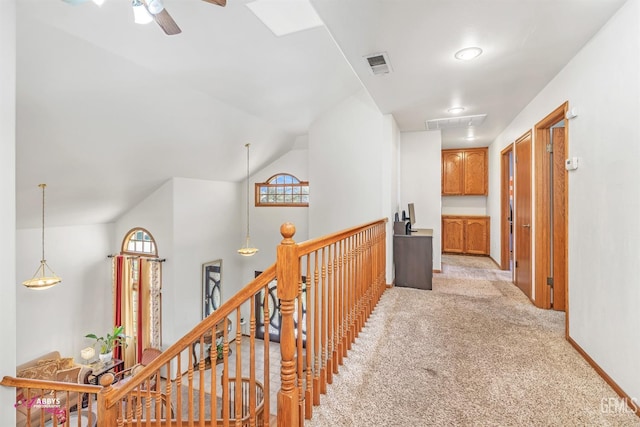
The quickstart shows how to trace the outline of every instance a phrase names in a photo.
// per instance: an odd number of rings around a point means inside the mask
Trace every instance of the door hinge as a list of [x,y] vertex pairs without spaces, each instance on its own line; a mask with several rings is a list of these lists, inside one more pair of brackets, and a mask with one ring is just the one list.
[[554,284],[554,280],[553,277],[547,277],[547,285],[553,288]]
[[553,145],[552,143],[548,143],[546,146],[546,151],[549,153],[553,153]]

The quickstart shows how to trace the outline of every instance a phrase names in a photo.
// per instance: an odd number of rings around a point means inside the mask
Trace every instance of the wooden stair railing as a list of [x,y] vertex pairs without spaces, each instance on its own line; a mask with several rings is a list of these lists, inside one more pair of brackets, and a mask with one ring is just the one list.
[[[268,295],[270,283],[277,279],[277,295],[280,302],[281,321],[280,338],[280,386],[277,396],[277,427],[302,426],[305,418],[311,418],[313,406],[320,405],[320,395],[324,394],[366,321],[386,288],[386,218],[298,244],[293,239],[295,228],[291,223],[283,224],[280,229],[283,239],[277,250],[277,261],[173,345],[133,376],[113,384],[113,374],[105,374],[99,379],[102,387],[4,377],[0,384],[13,387],[30,387],[65,392],[97,393],[97,401],[89,399],[97,409],[97,427],[132,426],[198,426],[268,426],[273,423],[270,396],[270,341],[256,339],[256,316],[263,318],[265,330],[269,330],[270,309]],[[223,330],[221,371],[219,375],[215,363],[205,366],[205,356],[217,361],[216,341],[205,351],[205,335],[215,337],[219,328]],[[241,318],[249,319],[249,336],[242,335]],[[255,304],[256,296],[265,300],[263,309],[258,313]],[[195,361],[193,352],[194,344],[199,347],[199,356]],[[229,331],[230,319],[236,329],[233,335]],[[302,277],[306,277],[306,290],[302,292]],[[233,386],[239,380],[242,387]]]
[[[327,384],[331,384],[354,341],[386,288],[386,218],[326,236],[297,244],[293,240],[296,228],[291,224],[283,224],[280,229],[283,239],[277,250],[276,274],[278,295],[282,315],[280,337],[281,361],[281,386],[278,396],[278,427],[302,426],[305,419],[311,419],[313,405],[320,405],[320,394],[326,393]],[[306,277],[306,291],[302,299],[302,277]],[[307,340],[303,347],[303,334]]]

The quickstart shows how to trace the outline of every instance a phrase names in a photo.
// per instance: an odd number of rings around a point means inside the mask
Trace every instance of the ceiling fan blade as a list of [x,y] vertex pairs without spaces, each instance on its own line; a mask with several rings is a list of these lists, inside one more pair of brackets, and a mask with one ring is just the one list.
[[167,11],[163,8],[158,14],[152,15],[157,23],[163,30],[167,35],[175,35],[181,33],[181,30],[173,19]]
[[224,7],[226,4],[226,0],[202,0],[204,1],[213,4],[218,5]]

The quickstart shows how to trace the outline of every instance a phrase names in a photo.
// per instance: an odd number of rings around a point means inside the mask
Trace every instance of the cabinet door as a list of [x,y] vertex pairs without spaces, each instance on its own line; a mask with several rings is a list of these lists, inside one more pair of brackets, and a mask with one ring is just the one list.
[[466,231],[465,238],[466,238],[465,245],[465,252],[471,254],[485,255],[489,254],[488,241],[488,230],[489,224],[487,219],[483,218],[470,218],[465,220],[466,224],[465,231]]
[[464,153],[464,164],[463,168],[464,174],[464,186],[463,191],[465,195],[487,195],[487,182],[488,176],[487,153],[487,149],[483,148],[481,149],[476,149],[466,150]]
[[442,252],[455,253],[464,253],[464,220],[459,218],[442,218]]
[[442,195],[459,195],[463,194],[463,160],[464,156],[462,151],[448,151],[442,150]]

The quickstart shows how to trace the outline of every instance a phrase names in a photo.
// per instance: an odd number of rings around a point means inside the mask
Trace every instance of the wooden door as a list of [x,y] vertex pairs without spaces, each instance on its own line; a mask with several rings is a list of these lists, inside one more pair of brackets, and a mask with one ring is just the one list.
[[567,215],[568,193],[568,176],[563,163],[568,154],[568,129],[565,118],[569,103],[565,102],[548,115],[535,126],[536,143],[534,148],[535,160],[535,219],[535,258],[536,262],[535,299],[534,303],[541,308],[551,308],[562,311],[568,310],[568,265],[567,258],[568,220]]
[[567,172],[564,165],[565,153],[565,127],[552,128],[553,158],[552,172],[553,192],[553,230],[552,241],[553,249],[552,254],[553,286],[553,310],[565,311],[566,307],[567,275],[566,270],[567,262],[566,253],[567,255],[566,238],[567,234],[566,225],[566,198]]
[[464,177],[464,184],[463,193],[466,195],[487,195],[487,182],[488,178],[487,155],[487,148],[480,148],[482,149],[465,150],[464,155],[464,165],[463,169]]
[[509,144],[501,153],[501,234],[501,269],[506,270],[513,271],[513,220],[512,216],[513,212],[513,189],[512,185],[514,181],[513,172],[513,146]]
[[463,155],[462,151],[450,151],[442,150],[442,195],[461,195],[463,192]]
[[484,218],[466,218],[465,239],[465,252],[469,254],[485,255],[489,253],[489,249],[487,244],[488,240],[488,232],[489,222]]
[[532,270],[531,247],[531,139],[531,133],[528,132],[516,142],[515,159],[515,221],[514,225],[515,231],[515,283],[530,299],[532,295]]
[[457,218],[442,218],[442,252],[455,253],[464,253],[464,220]]

